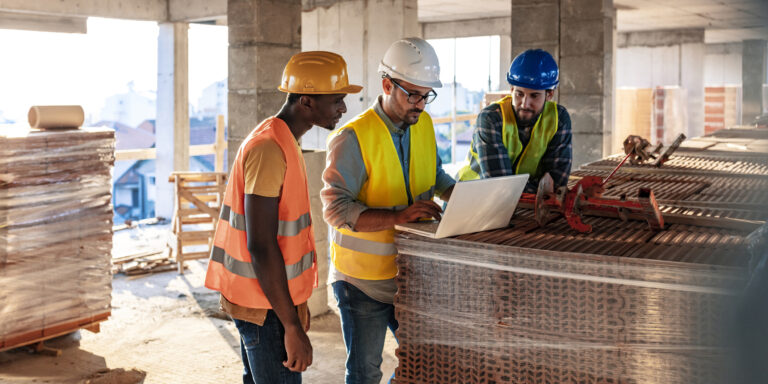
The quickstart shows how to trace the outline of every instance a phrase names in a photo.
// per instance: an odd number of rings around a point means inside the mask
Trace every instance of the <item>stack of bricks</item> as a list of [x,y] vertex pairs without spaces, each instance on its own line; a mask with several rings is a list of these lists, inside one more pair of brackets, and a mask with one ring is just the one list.
[[722,86],[720,87],[705,87],[705,124],[704,133],[707,135],[719,130],[739,125],[741,124],[741,86]]
[[459,236],[455,239],[428,239],[409,234],[397,235],[398,291],[395,301],[396,316],[399,320],[396,383],[626,383],[643,382],[686,383],[715,382],[725,374],[722,363],[726,358],[722,329],[738,286],[743,284],[748,261],[745,240],[750,231],[716,229],[674,224],[662,232],[651,232],[643,222],[589,217],[584,220],[595,228],[593,234],[576,234],[563,219],[538,229],[530,210],[514,219],[511,228]]
[[[765,262],[765,256],[750,245],[766,233],[765,187],[768,180],[768,154],[757,149],[733,153],[696,146],[676,154],[662,167],[626,164],[607,186],[606,197],[616,198],[646,186],[655,189],[659,204],[687,218],[686,223],[669,221],[663,231],[651,231],[646,222],[585,215],[584,222],[592,226],[592,233],[577,233],[560,217],[540,228],[529,209],[518,209],[509,227],[444,239],[430,239],[407,233],[396,235],[398,273],[394,313],[399,322],[396,379],[398,384],[433,383],[727,383],[734,376],[727,365],[734,341],[727,325],[737,324],[738,300],[755,266]],[[697,140],[710,146],[765,142],[768,129],[727,129]],[[618,155],[581,166],[570,183],[582,176],[607,176],[622,158]]]

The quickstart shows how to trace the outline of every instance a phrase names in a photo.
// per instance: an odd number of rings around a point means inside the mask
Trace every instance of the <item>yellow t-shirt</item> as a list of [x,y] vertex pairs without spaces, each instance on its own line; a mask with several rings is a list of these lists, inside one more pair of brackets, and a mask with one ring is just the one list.
[[[243,165],[244,169],[244,193],[268,197],[279,197],[285,177],[286,163],[283,153],[278,144],[272,140],[264,140],[255,145],[246,153]],[[260,326],[264,323],[268,310],[243,307],[230,302],[222,295],[219,303],[221,310],[236,319],[250,322]],[[301,324],[306,328],[308,313],[307,302],[296,306]],[[301,152],[298,142],[294,141],[299,152]]]
[[244,194],[253,194],[266,197],[279,197],[281,188],[284,181],[286,166],[286,162],[281,149],[275,141],[271,140],[264,140],[253,146],[245,155],[243,164],[244,178]]

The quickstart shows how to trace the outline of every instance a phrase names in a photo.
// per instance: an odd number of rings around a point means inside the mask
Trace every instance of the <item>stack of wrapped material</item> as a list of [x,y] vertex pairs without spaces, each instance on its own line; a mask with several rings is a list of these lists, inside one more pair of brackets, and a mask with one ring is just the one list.
[[0,130],[0,288],[0,350],[26,344],[93,325],[106,319],[110,313],[111,289],[111,250],[112,244],[111,169],[114,164],[114,131],[106,128],[95,128],[56,130],[21,130],[15,128]]
[[405,233],[395,237],[399,253],[395,316],[399,320],[396,383],[703,383],[726,382],[724,365],[729,353],[724,346],[725,328],[732,305],[747,279],[749,260],[745,242],[749,231],[709,228],[675,224],[660,232],[650,231],[644,222],[588,217],[584,220],[595,228],[591,234],[575,233],[562,219],[539,229],[528,210],[513,219],[512,227],[443,239],[429,239]]
[[[760,148],[768,137],[768,130],[738,128],[723,130],[695,140],[696,144],[683,147],[663,166],[625,164],[606,186],[605,197],[616,198],[636,192],[639,187],[652,188],[665,217],[676,213],[678,222],[670,220],[663,231],[651,231],[646,222],[600,217],[583,217],[594,230],[590,233],[576,233],[561,217],[539,228],[531,210],[519,209],[508,228],[463,235],[447,239],[430,239],[406,233],[396,236],[398,274],[395,316],[399,320],[396,383],[730,383],[737,373],[727,362],[737,356],[733,327],[746,284],[766,262],[765,255],[753,245],[768,232],[765,189],[768,184],[768,157]],[[615,156],[584,165],[572,174],[571,186],[581,176],[607,176],[623,158]],[[690,218],[681,224],[680,215]]]

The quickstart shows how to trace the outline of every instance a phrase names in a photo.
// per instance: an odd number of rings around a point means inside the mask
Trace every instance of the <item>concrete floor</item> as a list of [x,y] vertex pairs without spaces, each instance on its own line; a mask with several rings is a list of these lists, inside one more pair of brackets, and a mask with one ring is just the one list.
[[[62,356],[55,357],[30,354],[26,349],[20,349],[0,353],[0,383],[50,383],[133,384],[141,381],[142,372],[146,373],[143,383],[151,384],[190,383],[240,383],[242,367],[239,352],[239,336],[232,322],[218,318],[218,294],[203,287],[207,260],[188,262],[190,268],[184,275],[168,272],[131,280],[123,275],[116,275],[113,282],[112,317],[101,325],[101,332],[96,334],[85,331],[47,342],[48,346],[62,349]],[[303,375],[304,383],[343,383],[345,352],[337,313],[330,312],[313,318],[309,335],[314,351],[314,362]],[[397,344],[392,335],[388,333],[383,356],[384,384],[398,363],[393,355]]]

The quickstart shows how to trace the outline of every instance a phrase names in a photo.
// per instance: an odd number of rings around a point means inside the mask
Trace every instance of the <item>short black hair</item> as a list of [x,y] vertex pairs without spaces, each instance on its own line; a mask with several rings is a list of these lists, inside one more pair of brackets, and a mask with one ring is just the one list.
[[292,105],[298,102],[298,101],[301,97],[302,96],[314,97],[317,95],[306,94],[292,93],[288,93],[287,95],[286,102],[287,104]]

